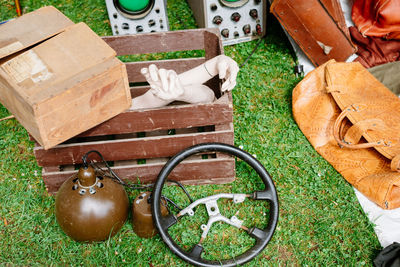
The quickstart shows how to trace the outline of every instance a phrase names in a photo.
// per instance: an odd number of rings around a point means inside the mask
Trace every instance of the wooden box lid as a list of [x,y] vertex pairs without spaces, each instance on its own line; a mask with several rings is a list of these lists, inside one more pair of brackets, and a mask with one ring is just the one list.
[[63,31],[65,28],[74,24],[72,21],[55,8],[51,6],[47,6],[23,15],[16,19],[1,25],[0,30],[0,59],[15,53],[42,41]]
[[[95,68],[102,63],[114,58],[116,54],[114,50],[110,47],[99,37],[84,23],[79,23],[68,27],[58,34],[35,46],[19,54],[10,56],[8,60],[0,65],[0,75],[4,79],[32,106],[36,105],[69,89],[68,87],[58,85],[72,79],[77,75],[90,69]],[[81,79],[74,82],[77,83],[81,82]]]

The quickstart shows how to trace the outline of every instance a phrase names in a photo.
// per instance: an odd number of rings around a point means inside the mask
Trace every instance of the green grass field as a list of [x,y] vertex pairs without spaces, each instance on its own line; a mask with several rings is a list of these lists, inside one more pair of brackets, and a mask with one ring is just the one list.
[[[363,212],[350,185],[314,150],[298,128],[292,117],[291,106],[291,94],[293,87],[301,80],[292,73],[294,62],[288,42],[276,20],[269,15],[267,36],[256,52],[239,73],[237,87],[233,90],[235,143],[257,157],[270,173],[276,185],[280,201],[280,217],[277,229],[267,248],[246,266],[294,266],[298,265],[313,266],[372,266],[372,261],[380,247],[372,226]],[[56,221],[54,211],[54,197],[48,195],[41,177],[41,169],[37,166],[33,153],[33,143],[29,140],[27,131],[14,119],[0,122],[0,265],[32,266],[85,265],[120,266],[182,266],[186,265],[182,260],[173,255],[158,236],[150,239],[140,239],[133,231],[128,221],[116,236],[102,243],[84,244],[74,242],[63,233]],[[77,1],[21,0],[23,12],[29,12],[46,5],[53,5],[75,22],[85,21],[98,35],[112,35],[104,0]],[[218,224],[213,227],[208,237],[205,258],[212,259],[224,258],[239,254],[253,243],[247,235],[223,224]],[[222,192],[250,192],[261,185],[243,162],[237,162],[237,181],[226,185],[192,186],[188,188],[195,198]],[[184,248],[189,248],[200,239],[199,225],[206,222],[205,210],[199,209],[197,218],[183,220],[171,229],[171,233]],[[221,202],[228,217],[235,214],[248,225],[256,223],[262,226],[266,222],[262,219],[265,206],[261,203],[247,202],[240,206],[234,206],[228,202]],[[168,13],[171,30],[197,28],[191,12],[185,0],[168,0]],[[256,45],[256,41],[225,47],[225,53],[241,64]],[[15,17],[14,1],[0,0],[0,21]],[[187,204],[180,191],[173,187],[166,189],[166,193],[183,205]],[[11,114],[1,105],[0,118]],[[130,192],[131,201],[139,192]]]

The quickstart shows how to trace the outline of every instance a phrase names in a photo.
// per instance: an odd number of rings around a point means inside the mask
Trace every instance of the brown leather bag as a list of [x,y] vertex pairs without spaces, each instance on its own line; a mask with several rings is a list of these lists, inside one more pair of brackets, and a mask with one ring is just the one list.
[[352,19],[355,24],[362,35],[382,37],[389,39],[400,39],[400,0],[356,0],[353,5],[352,12]]
[[293,115],[299,127],[316,150],[322,156],[350,183],[370,199],[383,208],[390,209],[400,207],[400,173],[391,169],[398,168],[397,156],[399,151],[400,121],[400,100],[386,88],[358,63],[337,63],[331,60],[308,74],[295,88],[293,92]]

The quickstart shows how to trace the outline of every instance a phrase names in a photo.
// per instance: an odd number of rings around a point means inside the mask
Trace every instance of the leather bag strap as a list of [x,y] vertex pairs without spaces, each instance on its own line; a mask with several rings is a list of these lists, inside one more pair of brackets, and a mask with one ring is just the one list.
[[[348,143],[357,144],[368,130],[378,131],[385,128],[385,126],[384,122],[380,119],[366,119],[356,123],[348,129],[346,133],[343,138],[344,142]],[[342,125],[344,125],[343,122]],[[339,135],[342,136],[344,135]]]
[[348,148],[353,149],[359,149],[375,147],[381,147],[386,145],[386,144],[383,140],[375,141],[377,142],[372,142],[357,144],[352,144],[348,142],[342,137],[341,133],[342,125],[344,120],[350,113],[355,112],[359,112],[360,110],[359,106],[357,105],[351,105],[343,109],[343,110],[336,119],[333,128],[333,135],[335,139],[339,146]]

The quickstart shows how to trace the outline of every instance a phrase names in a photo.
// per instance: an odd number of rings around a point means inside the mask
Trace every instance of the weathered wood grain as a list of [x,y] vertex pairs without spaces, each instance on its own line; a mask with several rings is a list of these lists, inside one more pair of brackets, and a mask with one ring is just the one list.
[[[188,160],[184,161],[177,166],[170,175],[169,178],[175,180],[180,181],[186,184],[207,184],[224,183],[233,182],[235,175],[235,160],[231,158],[214,159],[202,160]],[[154,183],[165,162],[157,163],[139,165],[135,164],[115,167],[111,169],[120,177],[126,181],[137,183],[139,179],[143,183]],[[76,171],[72,171],[56,172],[49,170],[45,167],[42,172],[44,182],[49,193],[55,193],[65,180],[76,174]]]

